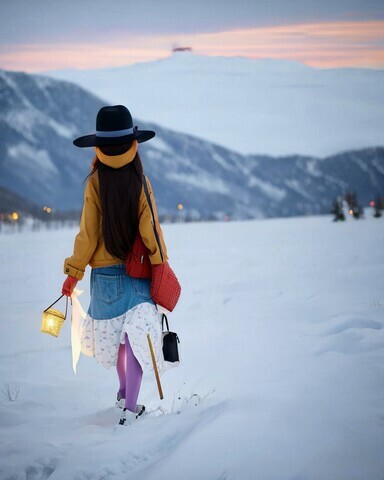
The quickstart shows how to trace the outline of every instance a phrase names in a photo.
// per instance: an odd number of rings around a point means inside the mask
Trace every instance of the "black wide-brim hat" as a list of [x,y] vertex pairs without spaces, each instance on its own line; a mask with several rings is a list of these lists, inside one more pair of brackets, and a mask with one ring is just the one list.
[[125,143],[130,143],[136,140],[141,143],[151,139],[155,136],[155,132],[150,130],[138,130],[137,126],[134,127],[132,117],[128,109],[122,105],[106,106],[101,108],[97,114],[96,123],[96,133],[80,137],[74,140],[73,144],[78,147],[87,147],[109,145],[115,145]]

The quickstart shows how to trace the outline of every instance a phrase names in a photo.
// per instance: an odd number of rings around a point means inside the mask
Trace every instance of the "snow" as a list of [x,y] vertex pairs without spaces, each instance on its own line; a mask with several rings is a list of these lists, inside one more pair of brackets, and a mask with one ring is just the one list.
[[158,150],[159,150],[165,153],[173,154],[173,152],[169,145],[167,143],[157,136],[155,136],[152,141],[152,142],[151,146]]
[[378,182],[375,173],[372,172],[365,163],[365,162],[360,159],[357,155],[354,155],[352,160],[357,164],[364,174],[368,176],[373,185],[375,185],[379,188]]
[[236,172],[238,168],[237,166],[238,160],[237,158],[233,159],[236,160],[233,162],[229,161],[217,152],[213,145],[208,143],[204,142],[205,147],[209,150],[212,160],[213,160],[223,168],[230,172]]
[[47,118],[47,122],[50,127],[59,135],[65,138],[71,139],[75,136],[76,132],[76,128],[72,125],[73,126],[69,126],[59,123],[51,118]]
[[307,172],[311,175],[315,177],[322,177],[323,173],[318,170],[318,163],[316,160],[312,160],[307,162]]
[[[63,279],[62,261],[71,252],[76,229],[0,235],[0,258],[3,274],[0,278],[0,395],[0,479],[38,479],[120,479],[161,480],[175,476],[182,479],[345,480],[382,480],[384,468],[383,385],[384,345],[384,297],[382,288],[384,220],[373,218],[367,210],[365,220],[332,223],[330,216],[219,223],[176,224],[163,226],[172,265],[184,287],[180,303],[169,317],[170,327],[179,334],[183,364],[161,376],[165,398],[160,402],[153,374],[146,374],[139,400],[152,412],[132,426],[116,427],[120,412],[113,407],[117,388],[116,372],[99,367],[93,359],[81,356],[76,377],[72,370],[69,321],[58,339],[40,334],[41,311],[59,295]],[[86,291],[80,298],[85,309],[89,299],[89,270],[84,281],[78,285]],[[8,401],[4,392],[8,384],[12,399],[19,390],[16,401]]]
[[[25,174],[24,170],[26,169],[35,172],[39,170],[40,175],[49,176],[52,174],[58,174],[59,172],[52,160],[47,150],[40,149],[32,147],[24,142],[14,145],[8,149],[8,154],[12,157],[14,162],[20,164],[20,173],[21,175]],[[24,162],[26,158],[29,162]]]
[[256,186],[258,188],[272,199],[279,201],[283,200],[286,195],[286,191],[273,185],[269,182],[262,180],[253,175],[249,179],[248,185],[252,187],[252,186]]
[[379,172],[383,174],[384,174],[384,166],[377,156],[372,163],[378,171]]
[[26,109],[30,109],[34,107],[32,105],[30,102],[25,96],[22,91],[18,88],[17,83],[11,79],[9,75],[4,71],[0,69],[0,77],[10,89],[14,92],[17,97],[21,102]]
[[84,70],[68,70],[45,73],[55,78],[72,81],[86,88],[110,104],[126,104],[135,118],[151,121],[180,132],[191,134],[244,154],[266,154],[275,156],[298,154],[324,157],[342,151],[381,145],[384,125],[384,111],[381,107],[384,101],[384,71],[368,69],[318,69],[287,60],[210,57],[188,53],[174,55],[166,59],[110,69]]
[[[33,144],[36,144],[36,139],[34,133],[34,127],[39,124],[40,119],[39,115],[33,107],[32,108],[19,111],[12,111],[5,115],[5,122],[9,125],[21,135]],[[24,102],[29,102],[26,98]]]
[[305,190],[299,180],[293,179],[288,179],[284,180],[284,182],[285,186],[286,185],[297,193],[301,196],[303,196],[309,199],[311,198],[311,195],[305,191]]
[[[2,79],[10,90],[17,98],[18,102],[20,102],[22,108],[16,108],[5,114],[4,119],[10,126],[24,136],[33,143],[37,143],[36,142],[33,132],[41,126],[46,127],[46,124],[59,135],[65,138],[72,139],[75,135],[77,130],[74,125],[67,125],[60,123],[55,119],[44,113],[34,106],[31,102],[23,89],[19,87],[17,81],[13,80],[11,75],[4,71],[0,70],[0,79]],[[53,112],[56,106],[52,97],[46,89],[55,82],[49,77],[33,75],[35,86],[44,97],[46,103],[45,108],[48,106],[52,107]]]
[[187,173],[168,172],[166,174],[166,178],[171,181],[175,181],[183,184],[186,186],[190,185],[209,192],[211,193],[213,192],[221,194],[228,194],[230,190],[223,180],[212,175],[211,176],[201,175],[191,175]]

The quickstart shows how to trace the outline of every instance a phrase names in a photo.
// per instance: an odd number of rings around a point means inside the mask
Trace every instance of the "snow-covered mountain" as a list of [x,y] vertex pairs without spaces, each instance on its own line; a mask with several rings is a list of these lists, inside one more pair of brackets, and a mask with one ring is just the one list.
[[84,161],[84,152],[71,146],[71,140],[80,133],[92,129],[92,121],[102,105],[101,100],[85,92],[81,88],[67,82],[59,82],[46,77],[0,71],[0,185],[38,204],[47,204],[59,209],[69,209],[79,205],[82,201],[81,180],[87,173],[88,168]]
[[373,147],[355,151],[346,151],[323,159],[295,155],[286,157],[274,158],[263,156],[251,156],[254,163],[249,172],[248,179],[248,186],[255,189],[254,198],[259,197],[261,191],[270,197],[270,202],[275,204],[274,216],[287,216],[297,214],[325,213],[329,211],[332,199],[337,196],[341,196],[351,190],[355,191],[362,206],[367,206],[372,199],[378,194],[384,196],[384,147]]
[[[222,218],[227,215],[235,219],[294,215],[328,212],[334,195],[338,195],[351,188],[356,189],[361,203],[366,205],[371,198],[384,191],[384,148],[379,147],[346,153],[324,159],[299,156],[276,158],[265,156],[245,156],[196,137],[175,132],[152,123],[142,123],[136,120],[140,127],[157,131],[155,139],[139,146],[146,172],[154,186],[160,214],[172,217],[183,216],[190,218]],[[77,149],[72,144],[72,139],[79,135],[94,131],[94,121],[97,111],[104,102],[76,85],[46,77],[0,71],[0,185],[41,206],[46,205],[58,210],[80,209],[82,204],[83,180],[88,173],[93,154],[92,149]],[[182,213],[176,208],[180,204],[185,205]]]
[[181,132],[189,133],[245,154],[289,155],[296,154],[322,157],[344,151],[382,144],[384,127],[384,70],[360,69],[317,69],[292,61],[268,59],[256,60],[242,58],[214,57],[201,56],[190,53],[178,53],[166,59],[116,68],[84,71],[72,70],[47,73],[53,77],[73,81],[110,102],[129,106],[140,118],[147,119]]
[[[72,144],[72,138],[93,131],[97,111],[105,103],[74,84],[56,80],[47,77],[0,71],[0,185],[42,205],[48,205],[55,209],[66,210],[82,207],[82,181],[88,173],[93,154],[92,149],[77,149]],[[252,217],[261,213],[246,191],[242,192],[244,172],[236,166],[251,161],[243,156],[193,137],[179,134],[152,124],[144,124],[136,119],[136,123],[142,128],[151,128],[157,132],[157,137],[152,141],[142,145],[140,151],[146,171],[151,180],[155,190],[162,190],[158,201],[160,214],[178,215],[177,205],[181,203],[185,206],[184,214],[197,218],[217,217],[228,213],[237,218]]]
[[31,202],[9,190],[0,186],[0,219],[3,220],[4,212],[8,213],[15,212],[21,213],[23,215],[30,215],[34,217],[39,217],[43,211]]

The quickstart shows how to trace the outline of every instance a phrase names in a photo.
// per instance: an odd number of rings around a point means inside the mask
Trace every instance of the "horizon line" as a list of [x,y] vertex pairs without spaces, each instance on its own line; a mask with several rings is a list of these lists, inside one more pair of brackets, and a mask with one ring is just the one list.
[[127,63],[106,65],[93,68],[77,66],[70,66],[62,68],[27,68],[21,69],[17,67],[3,67],[0,63],[0,70],[14,72],[33,74],[41,74],[58,71],[78,71],[80,72],[106,70],[111,70],[130,67],[137,65],[155,63],[170,59],[179,56],[190,56],[210,58],[216,58],[237,59],[248,60],[251,62],[259,62],[266,61],[288,63],[295,64],[317,70],[361,70],[384,71],[384,62],[382,66],[359,65],[325,66],[314,65],[307,62],[285,57],[261,56],[227,55],[198,53],[193,51],[183,52],[172,52],[165,56],[160,56],[156,58],[133,61]]

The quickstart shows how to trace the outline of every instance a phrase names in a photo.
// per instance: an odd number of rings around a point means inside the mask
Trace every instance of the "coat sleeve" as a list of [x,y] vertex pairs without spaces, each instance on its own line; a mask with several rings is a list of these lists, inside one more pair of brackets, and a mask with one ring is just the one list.
[[168,260],[167,251],[159,221],[153,191],[150,182],[147,177],[145,177],[154,215],[154,224],[153,221],[152,214],[143,186],[141,193],[139,203],[139,230],[144,244],[150,251],[149,257],[151,264],[155,265],[163,263]]
[[85,189],[83,206],[80,225],[80,230],[75,239],[74,246],[74,251],[72,256],[65,259],[64,266],[64,273],[80,280],[83,278],[85,270],[97,247],[101,228],[101,217],[99,209],[95,201],[95,197],[94,186],[90,178]]

